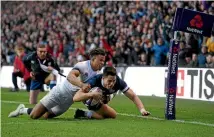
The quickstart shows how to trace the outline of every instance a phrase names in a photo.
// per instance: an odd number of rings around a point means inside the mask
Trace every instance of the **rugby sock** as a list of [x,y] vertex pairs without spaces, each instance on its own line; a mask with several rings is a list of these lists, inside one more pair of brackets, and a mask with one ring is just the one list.
[[27,114],[30,115],[30,114],[33,109],[34,108],[25,108],[20,110],[22,111],[19,113],[23,114]]
[[85,117],[90,118],[92,117],[92,111],[85,111]]
[[30,115],[31,111],[32,113],[33,108],[28,108],[27,110],[27,114]]
[[54,80],[50,81],[50,86],[49,84],[50,88],[51,89],[55,86],[57,82],[55,80],[53,81]]

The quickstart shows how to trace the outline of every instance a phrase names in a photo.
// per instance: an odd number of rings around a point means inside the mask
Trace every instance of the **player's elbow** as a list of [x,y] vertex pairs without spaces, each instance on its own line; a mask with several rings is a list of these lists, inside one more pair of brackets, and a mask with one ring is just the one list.
[[82,94],[81,96],[81,93],[76,93],[73,98],[74,103],[75,102],[79,102],[82,101],[81,98]]
[[79,102],[81,100],[76,96],[74,96],[73,99],[74,102]]

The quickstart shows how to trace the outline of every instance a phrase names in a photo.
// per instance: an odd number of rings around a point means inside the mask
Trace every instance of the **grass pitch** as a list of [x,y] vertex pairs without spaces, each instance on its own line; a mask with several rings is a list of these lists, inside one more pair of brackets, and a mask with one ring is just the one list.
[[[176,113],[177,121],[169,121],[164,119],[165,98],[151,97],[140,97],[146,107],[152,114],[152,115],[147,118],[141,116],[133,103],[127,97],[118,95],[108,104],[113,107],[118,113],[117,119],[93,120],[77,120],[73,118],[75,108],[86,108],[82,103],[74,103],[66,113],[56,118],[48,120],[41,119],[37,120],[32,120],[26,114],[16,118],[8,118],[8,114],[15,109],[20,103],[24,103],[28,107],[34,106],[28,104],[28,92],[22,91],[15,93],[11,92],[7,89],[1,89],[1,133],[2,137],[144,137],[142,136],[151,137],[203,137],[214,137],[214,102],[197,101],[177,99],[176,102]],[[39,99],[41,98],[48,92],[40,93]]]

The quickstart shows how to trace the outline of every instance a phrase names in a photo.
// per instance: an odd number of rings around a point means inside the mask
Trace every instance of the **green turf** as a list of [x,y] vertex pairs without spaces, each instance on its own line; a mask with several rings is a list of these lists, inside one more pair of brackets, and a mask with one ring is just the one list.
[[[210,126],[188,123],[194,121],[204,123],[209,123],[214,125],[214,102],[210,102],[176,99],[177,119],[184,120],[187,122],[185,123],[179,123],[174,121],[160,120],[147,119],[140,117],[139,113],[133,103],[124,96],[116,96],[110,104],[115,110],[119,113],[116,119],[96,120],[79,120],[73,119],[74,110],[70,109],[64,114],[58,118],[47,120],[39,119],[41,120],[31,120],[27,115],[23,115],[17,118],[9,118],[7,117],[10,111],[14,110],[18,106],[19,102],[25,102],[28,107],[33,106],[28,104],[28,93],[23,91],[16,93],[9,92],[9,89],[1,89],[1,127],[2,137],[144,137],[142,136],[152,137],[156,136],[160,137],[202,137],[200,136],[209,137],[214,136],[214,127]],[[165,99],[156,97],[141,97],[142,100],[146,106],[146,107],[152,114],[151,118],[156,117],[164,119]],[[75,103],[71,108],[86,108],[80,103]],[[125,116],[120,114],[129,114],[133,116]],[[41,93],[40,98],[45,95],[45,93]]]

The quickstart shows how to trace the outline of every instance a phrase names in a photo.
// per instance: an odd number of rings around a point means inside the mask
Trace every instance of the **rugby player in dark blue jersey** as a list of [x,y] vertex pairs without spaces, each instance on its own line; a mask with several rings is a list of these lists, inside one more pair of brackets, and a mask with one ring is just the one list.
[[[125,81],[124,81],[117,76],[116,69],[113,67],[105,67],[103,71],[103,74],[99,74],[93,77],[87,81],[88,85],[89,83],[92,89],[94,87],[98,87],[102,90],[103,94],[103,100],[98,105],[92,106],[91,106],[85,102],[85,104],[88,108],[89,109],[88,111],[84,111],[80,109],[77,109],[75,113],[74,118],[79,118],[83,117],[99,119],[110,118],[116,118],[116,111],[107,104],[109,101],[108,95],[109,96],[115,93],[119,90],[126,96],[131,100],[132,100],[134,104],[135,104],[142,116],[146,116],[150,115],[150,111],[149,113],[145,108],[143,104],[139,98],[133,91],[133,90],[128,87]],[[74,101],[81,101],[81,93],[84,93],[82,92],[77,92],[77,94],[73,97]],[[82,90],[84,89],[79,89]]]
[[49,85],[51,89],[56,85],[56,76],[53,74],[52,73],[53,69],[55,69],[60,72],[60,68],[49,53],[47,53],[47,49],[45,45],[41,44],[39,44],[36,51],[28,54],[23,58],[23,63],[30,73],[31,79],[30,92],[29,103],[32,104],[36,104],[37,102],[37,98],[40,91],[43,87],[43,84],[47,84]]

